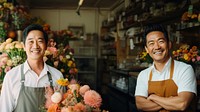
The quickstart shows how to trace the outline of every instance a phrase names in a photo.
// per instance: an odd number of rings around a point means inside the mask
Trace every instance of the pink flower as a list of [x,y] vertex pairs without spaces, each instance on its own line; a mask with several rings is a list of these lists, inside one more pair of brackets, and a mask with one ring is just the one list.
[[91,88],[87,85],[85,85],[79,88],[81,89],[79,90],[81,95],[84,96],[85,92],[89,91],[90,89]]
[[197,56],[197,61],[200,61],[200,56]]
[[54,63],[54,67],[58,67],[58,65],[59,61],[55,61]]
[[72,94],[75,90],[78,94],[80,86],[79,84],[71,84],[67,86],[69,87],[69,88],[72,92]]
[[77,84],[77,83],[76,79],[71,79],[70,84]]
[[73,106],[70,106],[66,107],[62,107],[61,112],[75,112],[73,110]]
[[192,58],[192,62],[195,62],[197,60],[194,58]]
[[10,66],[6,66],[6,68],[4,70],[5,74],[6,73],[12,68]]
[[72,67],[69,71],[70,74],[75,74],[76,73],[74,69]]
[[63,60],[64,57],[61,55],[59,57],[60,60]]
[[53,55],[53,57],[56,57],[58,55],[58,51],[56,47],[48,47],[47,50],[51,52]]
[[99,108],[101,105],[102,99],[100,95],[99,96],[99,92],[98,94],[97,92],[93,90],[90,90],[86,92],[84,96],[85,105],[86,104],[90,106],[95,108]]
[[67,107],[62,107],[61,112],[68,112],[69,111]]

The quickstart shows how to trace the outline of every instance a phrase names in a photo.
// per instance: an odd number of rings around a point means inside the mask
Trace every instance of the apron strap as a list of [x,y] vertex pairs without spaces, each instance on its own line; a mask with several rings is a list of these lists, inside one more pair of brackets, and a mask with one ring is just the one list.
[[25,77],[25,76],[23,72],[24,66],[24,64],[22,64],[21,67],[21,81],[22,87],[24,87]]
[[50,83],[51,88],[53,88],[53,82],[52,77],[49,71],[47,71],[48,78]]
[[149,81],[153,80],[152,79],[152,69],[150,72]]
[[[170,79],[172,79],[174,71],[174,61],[175,60],[171,59],[170,72]],[[150,72],[149,81],[153,80],[152,79],[152,69]]]
[[[21,67],[21,79],[22,87],[24,87],[25,77],[24,72],[23,74],[24,64],[22,64]],[[47,71],[48,78],[50,83],[50,85],[53,89],[53,82],[52,77],[49,71]]]

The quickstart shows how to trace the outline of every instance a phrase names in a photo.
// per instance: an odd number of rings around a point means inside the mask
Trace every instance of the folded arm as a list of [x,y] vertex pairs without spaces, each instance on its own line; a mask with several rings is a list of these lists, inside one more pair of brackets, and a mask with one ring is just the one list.
[[157,111],[161,109],[162,109],[162,107],[156,103],[150,100],[145,97],[141,96],[137,96],[135,97],[136,99],[136,105],[138,110],[147,111]]
[[169,110],[177,110],[182,111],[186,109],[188,107],[192,100],[195,95],[193,94],[195,93],[187,92],[181,92],[177,95],[179,96],[169,97],[161,97],[154,94],[150,95],[147,99],[152,101],[164,108],[164,109]]

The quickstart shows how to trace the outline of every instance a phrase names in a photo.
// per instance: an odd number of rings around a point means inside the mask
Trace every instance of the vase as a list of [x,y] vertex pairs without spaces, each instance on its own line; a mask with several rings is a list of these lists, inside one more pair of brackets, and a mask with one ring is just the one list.
[[17,35],[17,41],[22,42],[23,41],[22,37],[23,39],[23,35],[22,32],[23,34],[22,30],[18,30],[16,31]]

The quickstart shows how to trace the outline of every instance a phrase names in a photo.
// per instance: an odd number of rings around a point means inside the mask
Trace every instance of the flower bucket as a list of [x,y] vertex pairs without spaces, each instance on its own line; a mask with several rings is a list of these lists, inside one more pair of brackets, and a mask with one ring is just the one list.
[[16,31],[17,33],[17,39],[20,43],[21,42],[23,41],[22,36],[23,38],[22,33],[23,33],[22,30],[18,30]]

